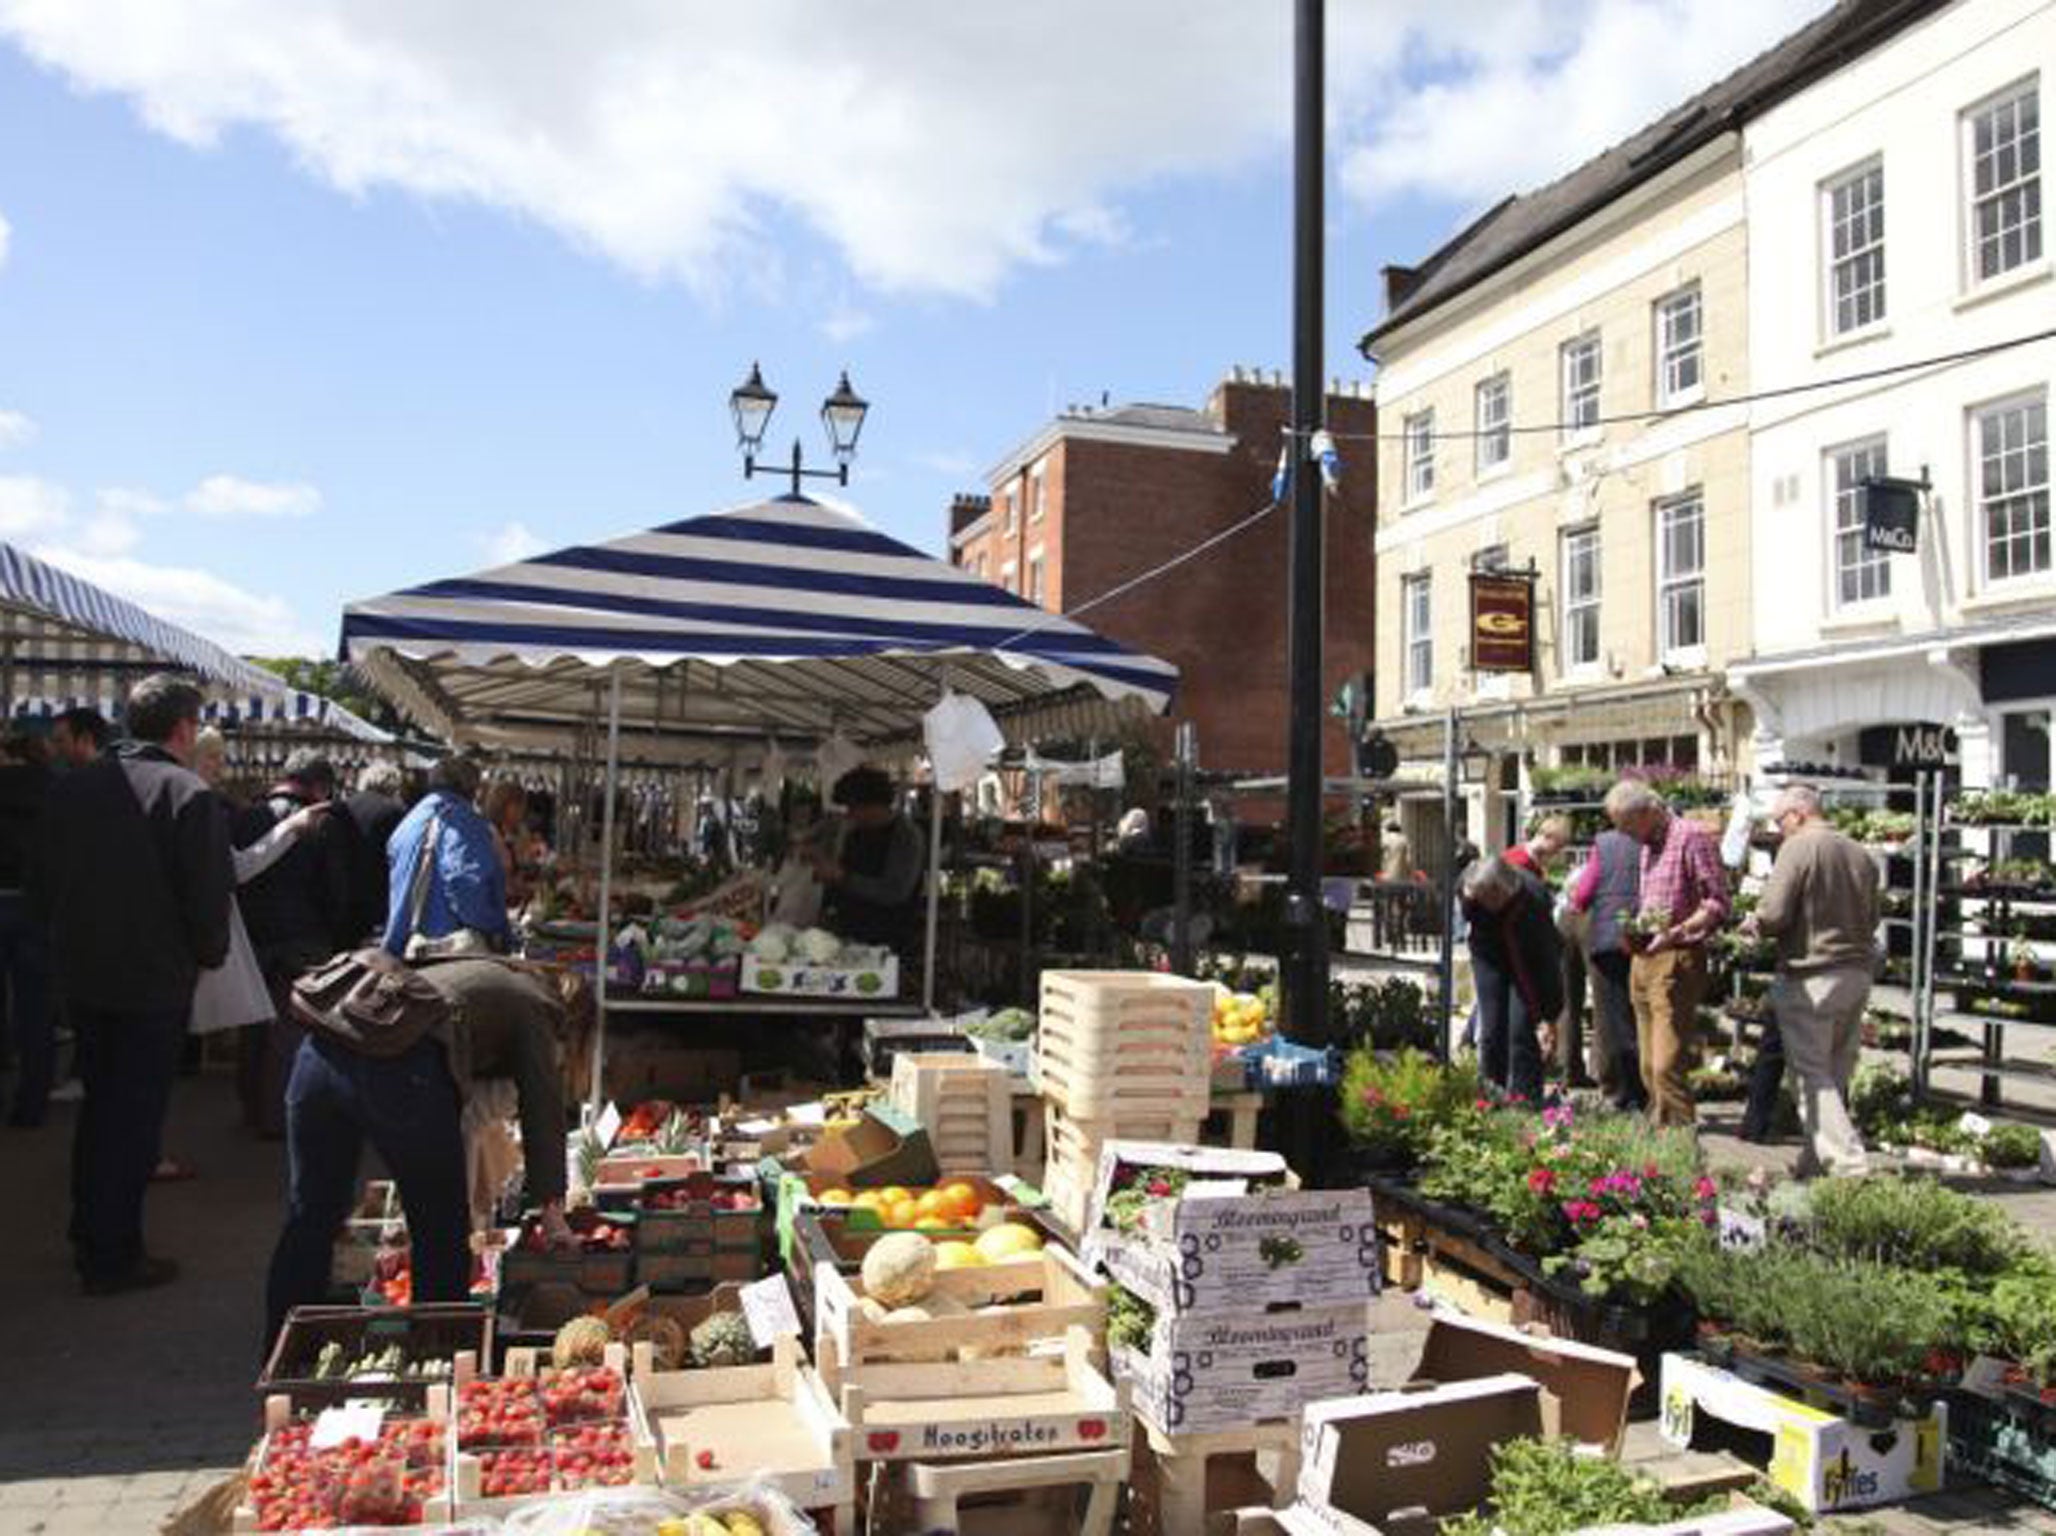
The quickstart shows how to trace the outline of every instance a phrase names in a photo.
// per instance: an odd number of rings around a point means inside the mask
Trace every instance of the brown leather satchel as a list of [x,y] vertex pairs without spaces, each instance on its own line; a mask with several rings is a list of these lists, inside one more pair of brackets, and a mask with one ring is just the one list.
[[306,972],[293,983],[291,1009],[298,1023],[336,1039],[359,1053],[374,1057],[395,1057],[444,1025],[449,1016],[449,1001],[415,969],[381,948],[373,947],[338,955]]

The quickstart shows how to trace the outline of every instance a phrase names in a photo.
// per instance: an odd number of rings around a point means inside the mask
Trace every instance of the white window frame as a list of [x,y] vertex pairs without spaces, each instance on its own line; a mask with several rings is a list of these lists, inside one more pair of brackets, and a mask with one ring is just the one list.
[[1018,511],[1014,486],[1008,486],[1001,492],[1002,514],[1002,532],[1010,534],[1015,532],[1018,526]]
[[1410,698],[1422,698],[1431,693],[1433,684],[1433,637],[1432,572],[1424,571],[1401,577],[1402,655],[1402,674],[1405,684],[1404,692]]
[[1041,605],[1045,595],[1046,574],[1045,551],[1041,545],[1029,550],[1027,558],[1027,575],[1024,594],[1031,601]]
[[[1501,370],[1477,382],[1474,388],[1474,426],[1476,433],[1475,471],[1481,477],[1507,469],[1511,461],[1511,382],[1508,370]],[[1496,402],[1496,410],[1488,414],[1488,402]]]
[[[1823,481],[1827,503],[1826,525],[1829,544],[1829,602],[1832,612],[1846,612],[1889,602],[1891,595],[1891,561],[1888,552],[1868,549],[1864,542],[1864,515],[1861,479],[1888,473],[1888,437],[1881,433],[1829,447],[1823,454]],[[1870,461],[1863,476],[1850,477],[1846,471],[1860,455]],[[1854,577],[1856,595],[1849,594],[1844,579]]]
[[1426,407],[1418,411],[1406,413],[1402,419],[1403,463],[1403,506],[1413,507],[1431,500],[1435,493],[1435,409]]
[[[1660,498],[1653,504],[1653,516],[1657,651],[1659,660],[1672,664],[1697,665],[1703,662],[1706,651],[1707,608],[1706,597],[1706,527],[1703,488],[1694,487],[1676,495]],[[1697,565],[1689,569],[1673,568],[1669,521],[1689,508],[1696,514],[1698,536]],[[1672,603],[1674,596],[1681,598],[1688,592],[1695,594],[1698,635],[1682,640],[1674,632],[1673,615],[1681,605]]]
[[[2041,202],[2042,180],[2039,123],[2039,74],[2015,82],[1963,110],[1960,121],[1965,288],[1973,291],[2007,279],[2018,272],[2047,264],[2047,247]],[[2033,114],[2034,121],[2026,133],[2015,133],[2013,176],[1980,194],[1977,182],[1980,158],[1976,142],[1979,120],[2013,108],[2016,125],[2023,102]],[[1979,215],[1986,207],[2002,205],[2014,196],[2035,206],[2031,217],[2023,212],[2018,224],[2021,253],[2014,260],[1990,272],[1982,271],[1981,258],[1986,241],[1979,228]],[[2019,166],[2022,140],[2031,140],[2035,166],[2024,173]]]
[[1000,567],[1000,584],[1004,590],[1018,595],[1017,566],[1015,561],[1009,560],[1002,563]]
[[[2048,429],[2048,391],[2033,390],[1986,403],[1970,411],[1969,472],[1979,569],[1985,589],[1998,589],[2047,583],[2056,572],[2056,508],[2052,508]],[[1994,574],[1992,520],[1995,500],[2027,502],[2026,507],[2008,508],[2033,518],[2026,540],[2031,555],[2037,532],[2044,552],[2041,564]],[[2000,476],[2018,472],[2021,478],[2013,484],[2002,483],[2000,496],[1988,496],[1987,423],[2018,412],[2026,413],[2019,441],[2001,442],[1997,456]],[[2038,458],[2041,479],[2031,479]],[[2039,496],[2039,512],[2031,504]],[[2019,537],[2009,533],[2009,544]]]
[[[1599,330],[1595,328],[1583,332],[1559,345],[1558,354],[1560,436],[1566,443],[1577,443],[1596,438],[1600,432],[1604,378],[1603,346]],[[1581,382],[1574,385],[1572,376],[1574,356],[1584,355],[1588,348],[1592,359],[1590,383]],[[1589,407],[1590,421],[1580,421]]]
[[[1883,327],[1887,321],[1889,296],[1885,238],[1886,193],[1882,158],[1875,156],[1820,184],[1822,285],[1822,335],[1829,341],[1861,336]],[[1875,177],[1875,196],[1860,208],[1838,211],[1836,200],[1868,184]],[[1838,241],[1846,229],[1854,237],[1859,214],[1863,219],[1862,233],[1871,237],[1864,243],[1838,251]],[[1840,291],[1839,280],[1846,271],[1854,278],[1860,269],[1868,269],[1868,280],[1851,287],[1847,295]],[[1854,308],[1870,310],[1846,325],[1842,323],[1842,300],[1849,297]]]
[[[1600,626],[1603,585],[1601,554],[1603,548],[1599,523],[1595,521],[1562,530],[1559,537],[1559,570],[1558,587],[1560,604],[1559,671],[1568,676],[1597,672],[1603,655]],[[1573,638],[1577,626],[1589,616],[1591,655],[1579,656]],[[1579,593],[1573,581],[1574,561],[1589,560],[1589,592]]]
[[1045,479],[1046,461],[1038,461],[1030,470],[1028,480],[1028,522],[1033,523],[1041,522],[1045,513]]
[[[1652,309],[1652,333],[1654,345],[1655,403],[1659,409],[1675,408],[1703,400],[1705,393],[1705,317],[1702,285],[1695,280],[1656,299]],[[1691,314],[1690,335],[1682,338],[1672,333],[1676,318],[1686,313]],[[1689,369],[1691,376],[1686,382],[1674,382],[1674,377]]]

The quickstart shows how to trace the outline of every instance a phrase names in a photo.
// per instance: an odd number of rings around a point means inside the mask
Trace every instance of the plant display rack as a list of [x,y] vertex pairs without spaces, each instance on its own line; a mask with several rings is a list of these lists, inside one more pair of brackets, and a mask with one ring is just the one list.
[[[1234,1429],[1190,1434],[1169,1434],[1143,1421],[1143,1442],[1137,1446],[1129,1527],[1135,1536],[1173,1536],[1207,1529],[1210,1517],[1227,1508],[1259,1501],[1276,1507],[1289,1502],[1298,1479],[1301,1424],[1297,1415]],[[1247,1485],[1233,1488],[1225,1499],[1211,1494],[1209,1489],[1230,1480]]]
[[[1924,1093],[1936,1068],[1967,1068],[1979,1078],[1979,1102],[1992,1108],[2003,1104],[2006,1081],[2056,1082],[2056,1066],[2008,1050],[2008,1026],[2056,1022],[2056,878],[2048,859],[2056,834],[2046,797],[1960,788],[1927,774],[1922,785],[1921,862],[1926,879],[1920,895],[1914,966],[1917,1056],[1915,1088]],[[1938,1019],[1966,1024],[1979,1041],[1967,1058],[1935,1050]]]

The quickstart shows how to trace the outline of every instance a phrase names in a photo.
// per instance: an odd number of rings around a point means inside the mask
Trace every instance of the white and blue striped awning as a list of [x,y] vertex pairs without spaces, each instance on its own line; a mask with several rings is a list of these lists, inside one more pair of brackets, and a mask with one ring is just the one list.
[[606,669],[621,667],[624,723],[667,734],[824,736],[836,730],[866,742],[908,737],[936,700],[940,681],[984,701],[1011,733],[1074,726],[1080,734],[1109,725],[1109,712],[1162,712],[1176,684],[1174,665],[1134,651],[879,532],[846,506],[789,496],[698,517],[595,545],[578,546],[345,607],[341,653],[419,724],[457,739],[507,743],[575,729],[594,719]]
[[291,688],[283,679],[214,643],[12,545],[0,541],[0,674],[4,674],[8,714],[17,719],[46,716],[83,704],[116,717],[127,686],[154,669],[193,675],[208,691],[207,718],[224,722],[282,724],[321,729],[367,741],[390,741],[390,736],[329,699]]

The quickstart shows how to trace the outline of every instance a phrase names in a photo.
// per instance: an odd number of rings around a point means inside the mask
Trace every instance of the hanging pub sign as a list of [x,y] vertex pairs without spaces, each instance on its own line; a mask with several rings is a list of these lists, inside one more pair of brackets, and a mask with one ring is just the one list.
[[1872,477],[1864,480],[1861,485],[1865,549],[1890,553],[1916,553],[1918,546],[1918,520],[1922,492],[1927,488],[1926,482],[1887,477]]
[[1531,574],[1502,571],[1473,571],[1470,576],[1471,620],[1471,665],[1473,672],[1531,672],[1533,667],[1533,578]]

